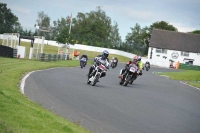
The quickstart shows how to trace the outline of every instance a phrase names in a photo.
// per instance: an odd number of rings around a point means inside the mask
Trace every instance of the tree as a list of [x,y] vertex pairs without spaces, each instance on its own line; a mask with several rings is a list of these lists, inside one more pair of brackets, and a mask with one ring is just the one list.
[[121,42],[121,36],[119,35],[119,31],[117,22],[114,22],[114,26],[111,27],[110,37],[109,38],[111,45],[111,47],[112,45],[114,49],[116,49],[120,48]]
[[54,41],[56,38],[55,37],[59,35],[65,27],[69,27],[69,22],[67,21],[69,17],[65,18],[60,17],[62,18],[57,20],[58,21],[53,21],[53,24],[52,37],[51,37]]
[[69,34],[69,27],[63,27],[65,28],[61,31],[62,32],[58,34],[56,38],[56,41],[61,44],[66,44],[67,43],[74,44],[75,42],[74,38],[72,34]]
[[160,21],[156,22],[151,25],[150,26],[150,31],[151,31],[155,28],[156,29],[167,30],[174,31],[178,31],[178,29],[174,27],[175,26],[168,24],[170,23],[163,21],[158,22]]
[[198,34],[200,34],[200,30],[194,30],[196,31],[192,31],[191,33]]
[[73,20],[73,25],[71,34],[73,34],[76,40],[78,40],[80,43],[90,45],[104,47],[112,47],[109,38],[111,30],[111,19],[106,14],[100,7],[99,8],[98,6],[96,11],[92,11],[89,13],[83,14],[85,13],[78,13],[77,17],[74,19]]
[[0,1],[0,15],[1,13],[0,18],[0,33],[3,34],[1,33],[6,33],[10,32],[10,33],[14,32],[18,32],[22,30],[22,28],[19,22],[18,21],[18,17],[13,14],[11,10],[7,8],[7,4],[1,3]]
[[[42,11],[40,12],[38,12],[38,19],[36,21],[37,24],[34,26],[38,25],[40,29],[42,29],[49,30],[50,26],[50,17]],[[38,31],[38,35],[43,36],[45,36],[45,38],[48,38],[48,34],[50,34],[48,32],[46,33],[42,31]]]

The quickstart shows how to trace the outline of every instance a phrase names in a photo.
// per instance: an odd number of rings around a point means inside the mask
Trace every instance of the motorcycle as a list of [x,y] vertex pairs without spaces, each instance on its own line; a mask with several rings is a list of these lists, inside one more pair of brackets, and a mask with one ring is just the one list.
[[129,66],[126,73],[124,77],[121,78],[119,84],[122,85],[127,86],[127,84],[132,84],[133,82],[137,77],[137,72],[138,70],[136,65],[134,64],[133,64]]
[[148,71],[150,68],[149,64],[145,64],[146,71]]
[[85,67],[86,63],[86,57],[85,59],[84,57],[80,59],[80,64],[81,68]]
[[90,78],[88,78],[87,84],[93,83],[92,84],[93,87],[98,81],[100,77],[103,72],[107,71],[107,69],[104,64],[105,63],[98,62],[95,68],[91,74],[89,75],[91,75]]
[[110,66],[114,69],[116,66],[117,60],[115,59],[110,61]]

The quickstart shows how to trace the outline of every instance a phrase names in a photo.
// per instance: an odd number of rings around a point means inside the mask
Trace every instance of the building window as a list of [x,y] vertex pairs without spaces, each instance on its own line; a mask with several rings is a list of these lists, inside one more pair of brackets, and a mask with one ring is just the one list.
[[183,52],[182,50],[181,55],[181,56],[185,56],[189,57],[189,52]]
[[156,53],[162,53],[167,54],[167,50],[165,49],[156,49]]

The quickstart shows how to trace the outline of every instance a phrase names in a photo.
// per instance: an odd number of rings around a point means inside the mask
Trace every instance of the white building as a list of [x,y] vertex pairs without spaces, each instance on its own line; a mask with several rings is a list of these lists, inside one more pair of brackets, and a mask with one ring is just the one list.
[[148,53],[148,59],[151,63],[151,64],[165,67],[169,67],[171,61],[175,63],[179,62],[178,61],[181,63],[186,63],[200,66],[200,36],[199,34],[185,33],[181,33],[181,32],[162,30],[154,29],[152,32]]

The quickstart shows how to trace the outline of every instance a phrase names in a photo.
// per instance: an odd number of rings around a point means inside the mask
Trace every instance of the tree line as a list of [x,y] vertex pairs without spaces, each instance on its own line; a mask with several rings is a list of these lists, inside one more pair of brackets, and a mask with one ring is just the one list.
[[[131,31],[127,33],[125,37],[125,41],[122,41],[119,31],[118,24],[116,21],[112,22],[112,19],[108,16],[107,16],[105,11],[104,11],[99,7],[96,8],[96,10],[85,13],[78,12],[77,16],[72,18],[70,16],[62,17],[59,19],[53,21],[53,25],[50,24],[51,18],[46,14],[42,11],[38,13],[38,17],[34,26],[39,27],[51,31],[49,32],[44,32],[37,29],[33,32],[30,30],[24,29],[18,21],[18,17],[13,14],[11,10],[7,8],[7,4],[0,3],[0,14],[1,12],[0,21],[0,33],[19,33],[26,36],[44,36],[48,40],[54,40],[61,44],[67,44],[65,43],[76,44],[80,44],[100,47],[116,49],[136,54],[143,55],[147,54],[149,45],[149,40],[151,36],[151,33],[154,28],[159,29],[175,31],[178,31],[177,28],[167,22],[163,21],[158,21],[153,23],[149,26],[142,27],[137,23],[130,28]],[[200,30],[195,30],[190,33],[200,34]]]

